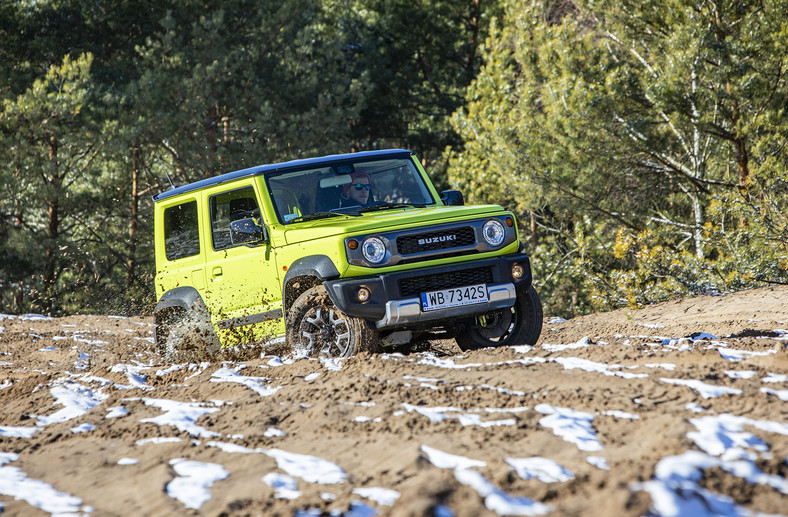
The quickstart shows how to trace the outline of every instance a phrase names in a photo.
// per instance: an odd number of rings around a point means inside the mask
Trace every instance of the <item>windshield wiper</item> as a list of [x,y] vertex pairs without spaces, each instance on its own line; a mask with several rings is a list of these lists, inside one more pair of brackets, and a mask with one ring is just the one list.
[[391,209],[400,208],[423,208],[427,205],[423,204],[413,203],[385,203],[360,209],[358,212],[368,212]]
[[332,211],[320,211],[322,212],[317,212],[292,219],[289,223],[296,222],[300,222],[319,219],[338,216],[352,216],[356,217],[362,215],[355,211],[348,211],[344,212]]

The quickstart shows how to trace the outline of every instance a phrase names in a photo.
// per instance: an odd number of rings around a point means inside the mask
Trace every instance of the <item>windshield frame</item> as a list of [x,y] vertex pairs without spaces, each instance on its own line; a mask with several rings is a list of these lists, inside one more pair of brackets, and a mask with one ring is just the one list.
[[[435,206],[439,203],[434,192],[434,187],[424,173],[421,167],[414,159],[412,153],[402,153],[377,156],[362,156],[356,157],[348,155],[338,160],[328,160],[295,167],[289,167],[267,172],[263,175],[267,192],[270,198],[276,220],[283,225],[289,225],[318,220],[308,218],[313,214],[324,210],[315,210],[309,214],[298,217],[286,218],[290,214],[280,213],[281,209],[277,202],[275,192],[280,186],[272,185],[272,181],[282,176],[300,172],[313,171],[317,174],[320,169],[331,170],[337,177],[347,173],[336,173],[343,170],[353,170],[357,165],[396,160],[400,160],[410,169],[417,188],[425,197],[424,203],[412,201],[408,203],[419,206]],[[357,211],[365,207],[357,206],[329,210],[340,215],[360,215]],[[385,172],[384,169],[371,172],[371,176]],[[317,205],[316,199],[312,199],[312,204]],[[347,211],[357,212],[352,214]]]

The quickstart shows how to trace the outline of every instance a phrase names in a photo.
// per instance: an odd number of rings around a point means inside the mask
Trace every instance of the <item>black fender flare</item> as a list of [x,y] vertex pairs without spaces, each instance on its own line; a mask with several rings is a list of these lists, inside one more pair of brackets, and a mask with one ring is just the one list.
[[178,307],[188,311],[193,309],[197,305],[205,305],[200,294],[194,287],[184,286],[172,289],[164,293],[157,303],[155,309],[154,313],[158,313],[164,309]]
[[331,280],[339,278],[340,274],[333,261],[327,255],[311,255],[298,259],[289,266],[282,283],[283,314],[287,314],[289,307],[297,296],[288,296],[287,292],[289,284],[295,279],[301,277],[310,277],[321,281]]
[[210,313],[200,294],[195,288],[188,286],[182,286],[170,290],[164,293],[157,303],[154,311],[155,333],[155,339],[158,344],[160,338],[159,335],[161,324],[160,315],[168,309],[177,308],[189,313],[192,318],[204,319],[209,326],[209,334],[204,336],[207,342],[211,342],[220,343],[218,336],[212,323]]

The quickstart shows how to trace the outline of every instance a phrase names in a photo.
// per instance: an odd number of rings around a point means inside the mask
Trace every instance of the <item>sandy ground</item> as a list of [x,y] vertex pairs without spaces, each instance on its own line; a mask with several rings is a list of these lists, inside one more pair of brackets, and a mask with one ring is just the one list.
[[456,515],[736,515],[788,513],[788,330],[788,288],[780,287],[670,302],[637,310],[623,310],[562,321],[547,318],[539,345],[462,353],[452,342],[436,342],[412,354],[363,354],[340,362],[255,356],[189,365],[167,365],[154,351],[151,319],[83,316],[48,319],[25,316],[0,316],[0,506],[7,515],[86,514],[99,515]]

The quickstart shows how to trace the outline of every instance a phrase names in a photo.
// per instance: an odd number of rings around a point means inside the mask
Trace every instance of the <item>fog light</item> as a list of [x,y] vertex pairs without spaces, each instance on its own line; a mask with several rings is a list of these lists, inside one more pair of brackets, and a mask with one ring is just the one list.
[[519,280],[523,277],[525,272],[523,267],[519,264],[514,264],[512,267],[512,277]]
[[356,296],[358,301],[363,303],[364,302],[368,301],[370,297],[370,290],[364,287],[361,287],[357,292]]

